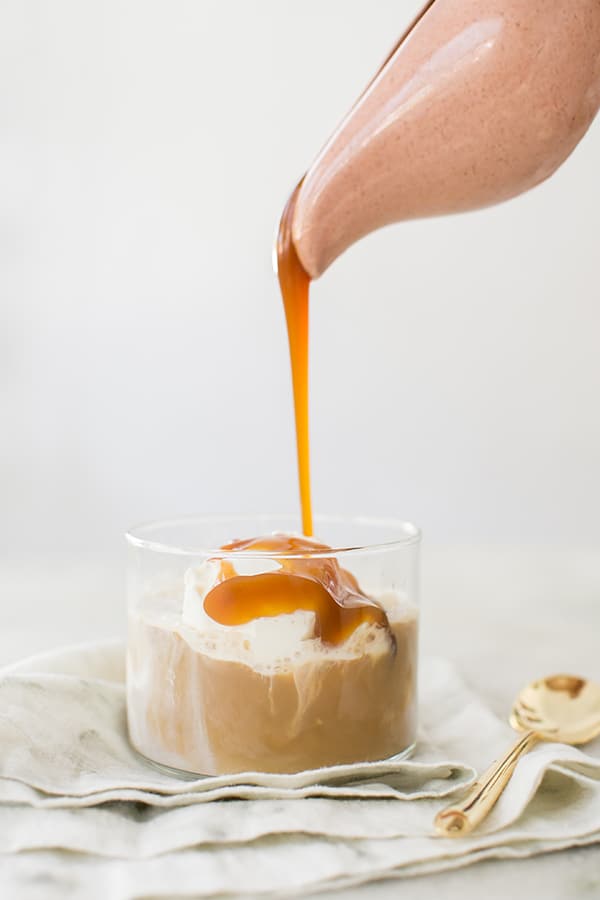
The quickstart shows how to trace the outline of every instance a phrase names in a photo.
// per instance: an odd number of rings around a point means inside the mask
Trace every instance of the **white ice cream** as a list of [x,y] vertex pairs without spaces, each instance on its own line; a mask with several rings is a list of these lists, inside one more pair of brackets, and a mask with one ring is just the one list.
[[[220,565],[218,561],[208,560],[200,566],[187,569],[184,580],[184,598],[182,614],[182,625],[195,630],[218,645],[239,645],[241,640],[243,646],[256,660],[268,665],[279,659],[293,656],[304,641],[313,641],[315,637],[316,616],[312,611],[299,610],[293,613],[276,616],[257,618],[248,623],[234,626],[222,625],[210,617],[204,609],[204,599],[217,582]],[[280,566],[273,560],[241,560],[236,560],[236,570],[241,576],[276,570]]]
[[[256,618],[248,623],[234,626],[221,624],[210,617],[204,609],[204,599],[217,581],[219,570],[219,561],[207,561],[201,565],[189,568],[185,573],[183,607],[178,613],[175,602],[171,610],[158,610],[151,598],[132,615],[132,624],[139,619],[152,626],[178,635],[196,652],[213,659],[244,663],[259,672],[267,674],[294,669],[306,663],[316,663],[325,657],[330,661],[358,658],[366,654],[373,657],[388,653],[390,637],[385,630],[372,623],[364,622],[340,645],[324,644],[316,634],[316,617],[313,612],[302,610],[277,616]],[[367,590],[368,595],[375,596],[387,613],[390,624],[413,621],[416,616],[416,609],[401,592],[389,591],[380,594],[375,590]],[[273,559],[245,559],[239,556],[235,561],[235,569],[241,576],[276,570],[280,565]]]

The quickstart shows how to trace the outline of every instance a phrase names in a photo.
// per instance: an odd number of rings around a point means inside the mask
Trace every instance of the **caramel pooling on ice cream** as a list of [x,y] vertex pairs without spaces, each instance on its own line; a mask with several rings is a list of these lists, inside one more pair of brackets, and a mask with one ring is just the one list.
[[[285,558],[278,556],[279,570],[251,575],[238,575],[233,564],[228,559],[221,563],[219,581],[208,593],[204,601],[205,612],[219,624],[233,626],[246,624],[256,618],[277,616],[301,610],[315,613],[315,636],[327,644],[336,645],[344,642],[362,623],[371,623],[385,628],[393,639],[386,613],[380,605],[363,594],[354,576],[340,567],[335,558],[315,556]],[[322,553],[331,550],[328,546],[303,538],[283,534],[233,542],[224,546],[222,550],[282,553]]]

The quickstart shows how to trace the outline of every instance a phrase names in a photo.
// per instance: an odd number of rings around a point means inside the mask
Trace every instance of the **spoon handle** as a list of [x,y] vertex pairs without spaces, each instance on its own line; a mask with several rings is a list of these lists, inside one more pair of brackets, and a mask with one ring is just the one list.
[[534,731],[528,731],[517,741],[501,760],[493,763],[472,787],[467,795],[461,802],[452,805],[439,812],[434,821],[436,831],[439,836],[450,837],[459,837],[469,834],[487,815],[496,802],[510,778],[520,757],[528,751],[538,739]]

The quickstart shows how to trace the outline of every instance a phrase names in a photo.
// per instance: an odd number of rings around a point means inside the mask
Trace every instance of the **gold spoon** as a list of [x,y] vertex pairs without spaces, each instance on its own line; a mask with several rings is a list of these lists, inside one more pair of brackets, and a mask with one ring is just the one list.
[[441,811],[433,821],[438,835],[448,837],[459,837],[469,834],[487,815],[497,800],[510,778],[520,757],[539,741],[555,741],[575,745],[585,743],[600,734],[600,685],[572,675],[556,675],[531,683],[520,692],[514,703],[509,720],[512,727],[523,734],[499,762],[494,762],[469,791],[464,800]]

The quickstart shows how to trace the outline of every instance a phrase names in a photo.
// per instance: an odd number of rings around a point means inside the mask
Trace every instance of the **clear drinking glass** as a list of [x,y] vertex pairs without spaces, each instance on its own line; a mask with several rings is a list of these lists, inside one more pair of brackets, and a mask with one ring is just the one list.
[[[294,772],[326,766],[384,759],[410,753],[414,746],[416,726],[418,561],[420,534],[415,526],[401,521],[325,516],[315,518],[315,535],[332,550],[297,553],[222,550],[221,546],[233,540],[296,530],[297,518],[290,516],[220,517],[167,520],[137,527],[128,533],[128,606],[127,703],[131,744],[150,761],[187,774],[222,774],[242,772]],[[333,561],[357,580],[361,592],[386,610],[387,624],[364,622],[339,644],[322,641],[309,614],[298,624],[296,617],[272,615],[253,620],[242,627],[217,623],[206,614],[203,602],[216,566],[231,562],[240,578],[275,570],[296,560]]]

